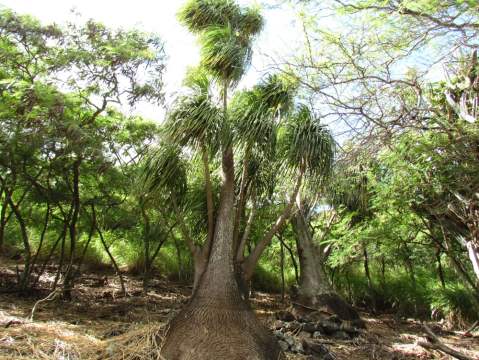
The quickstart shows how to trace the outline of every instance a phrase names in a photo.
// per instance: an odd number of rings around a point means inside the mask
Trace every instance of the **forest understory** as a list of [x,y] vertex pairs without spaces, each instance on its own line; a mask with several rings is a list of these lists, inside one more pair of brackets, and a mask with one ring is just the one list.
[[[138,359],[158,359],[163,333],[168,322],[188,300],[192,286],[166,280],[160,276],[152,278],[150,291],[145,295],[142,290],[142,278],[125,274],[124,279],[129,294],[125,297],[121,295],[120,284],[113,272],[82,273],[73,293],[73,301],[65,301],[59,298],[38,302],[51,294],[47,287],[54,278],[54,267],[42,277],[38,292],[25,296],[9,293],[5,286],[0,297],[0,359]],[[250,301],[256,315],[275,333],[279,323],[286,324],[285,337],[294,339],[295,344],[313,343],[323,345],[329,352],[325,354],[305,354],[302,347],[298,351],[297,347],[286,351],[287,359],[450,359],[445,353],[423,349],[417,342],[427,342],[425,331],[420,320],[399,317],[389,313],[373,314],[359,310],[367,327],[351,340],[335,334],[329,336],[324,334],[314,336],[306,331],[299,329],[288,330],[288,324],[277,319],[290,313],[291,301],[288,296],[283,303],[280,295],[256,291]],[[442,322],[426,322],[444,345],[461,352],[472,359],[479,359],[479,329],[469,333],[449,328]],[[3,261],[0,270],[0,280],[3,285],[16,276],[14,264]],[[32,311],[36,303],[37,305],[31,321]]]
[[[56,21],[40,16],[34,0],[0,0],[0,359],[123,360],[448,359],[479,360],[479,1],[397,0],[174,0],[166,2],[117,2],[103,18],[94,7],[88,19],[75,10],[60,14]],[[164,15],[153,23],[169,25],[163,28],[141,24],[147,14]],[[116,24],[122,5],[129,18]]]

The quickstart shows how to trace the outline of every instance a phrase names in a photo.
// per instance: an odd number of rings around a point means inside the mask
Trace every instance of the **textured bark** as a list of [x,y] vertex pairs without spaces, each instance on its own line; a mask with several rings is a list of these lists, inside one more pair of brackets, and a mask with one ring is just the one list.
[[479,281],[479,248],[471,241],[466,242],[466,247],[468,251],[468,255],[473,267],[474,272],[477,278],[478,283]]
[[283,356],[275,339],[269,332],[257,319],[247,303],[241,296],[235,276],[234,265],[233,231],[234,223],[234,174],[232,149],[228,148],[223,155],[223,181],[213,243],[206,269],[191,300],[185,307],[170,323],[162,349],[162,356],[169,360],[186,359],[204,360],[209,359],[256,359],[260,360],[273,359],[279,359]]
[[200,247],[194,244],[193,240],[190,235],[176,201],[174,195],[172,198],[172,202],[179,228],[184,240],[186,243],[192,255],[194,262],[194,271],[193,294],[195,293],[198,287],[200,280],[204,273],[206,268],[208,258],[206,256],[206,251]]
[[281,299],[284,304],[285,296],[285,285],[284,266],[284,243],[280,237],[280,259],[281,279]]
[[205,184],[207,207],[208,226],[207,241],[204,249],[206,258],[208,256],[211,248],[211,244],[213,240],[214,232],[214,212],[213,193],[210,175],[209,164],[209,159],[207,150],[205,146],[202,146],[202,159],[204,168]]
[[255,217],[256,209],[256,204],[257,203],[253,202],[253,205],[250,211],[246,225],[240,243],[239,243],[236,255],[236,260],[238,264],[242,263],[244,260],[244,255],[247,242],[248,241],[254,217]]
[[183,279],[183,274],[184,270],[183,269],[183,264],[181,250],[178,240],[174,233],[173,232],[172,236],[175,248],[178,266],[178,280],[182,281]]
[[[45,271],[46,267],[50,261],[60,241],[64,241],[64,240],[66,236],[68,225],[68,221],[66,220],[65,219],[62,232],[53,245],[50,250],[49,253],[44,261],[40,270],[37,274],[37,275],[32,285],[32,288],[34,288]],[[89,240],[86,245],[85,246],[89,245]]]
[[321,263],[324,258],[320,253],[313,242],[313,238],[307,222],[301,210],[298,210],[292,218],[293,229],[296,235],[297,247],[300,265],[300,279],[298,293],[298,302],[306,306],[317,309],[322,308],[339,316],[341,319],[356,322],[355,326],[362,326],[364,324],[360,318],[358,313],[337,294],[330,285]]
[[31,271],[33,270],[36,264],[38,257],[43,246],[44,241],[46,232],[47,231],[50,215],[50,204],[47,200],[47,208],[45,214],[45,219],[43,225],[42,231],[40,237],[39,245],[38,246],[31,262]]
[[445,289],[446,286],[445,281],[443,269],[441,261],[440,252],[439,248],[436,252],[436,257],[438,274],[439,278],[440,279],[442,288]]
[[143,258],[144,262],[143,281],[143,291],[145,295],[148,290],[151,271],[150,260],[150,220],[146,211],[145,206],[146,206],[145,201],[142,197],[139,205],[143,221]]
[[292,248],[280,237],[279,239],[281,243],[282,246],[284,246],[288,252],[290,256],[291,262],[292,263],[295,277],[296,283],[299,283],[299,274],[298,265],[296,260],[295,255]]
[[[246,201],[246,192],[248,176],[248,168],[249,148],[247,148],[244,157],[243,161],[243,165],[239,195],[238,203],[235,216],[234,230],[233,235],[233,239],[234,249],[238,249],[238,252],[240,246],[239,241],[240,225],[242,217],[243,219],[245,209]],[[244,245],[243,248],[244,251]]]

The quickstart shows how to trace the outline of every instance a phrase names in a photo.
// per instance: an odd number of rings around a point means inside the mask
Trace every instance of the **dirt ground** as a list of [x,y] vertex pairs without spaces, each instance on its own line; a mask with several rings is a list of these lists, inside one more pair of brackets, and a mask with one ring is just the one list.
[[[146,296],[142,295],[140,278],[126,277],[128,297],[120,296],[118,280],[112,275],[100,276],[90,274],[82,276],[73,294],[74,300],[69,302],[56,299],[38,304],[33,321],[28,319],[36,302],[48,295],[47,290],[32,297],[21,297],[6,293],[0,294],[0,359],[129,359],[145,359],[161,341],[161,334],[169,320],[187,300],[191,289],[184,285],[172,283],[162,279],[153,281],[151,290]],[[325,345],[338,360],[365,359],[449,359],[450,357],[436,351],[430,352],[415,343],[426,340],[420,322],[413,320],[398,320],[389,315],[373,316],[362,312],[368,330],[353,340],[341,340],[324,337],[316,340]],[[441,330],[440,324],[429,324],[445,344],[466,354],[473,359],[479,359],[479,332],[470,337],[465,337],[463,332]],[[287,308],[288,304],[281,303],[279,296],[257,292],[252,300],[252,304],[259,317],[269,326],[273,321],[275,312]],[[288,359],[306,359],[304,355],[287,353]],[[0,266],[0,277],[9,275]]]

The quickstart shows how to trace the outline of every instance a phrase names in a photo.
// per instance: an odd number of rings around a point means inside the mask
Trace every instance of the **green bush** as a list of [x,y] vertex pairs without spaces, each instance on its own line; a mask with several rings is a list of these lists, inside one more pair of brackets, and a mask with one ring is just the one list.
[[441,287],[438,279],[426,269],[416,269],[415,282],[413,282],[409,274],[401,268],[391,269],[386,273],[384,284],[374,283],[373,290],[369,289],[367,280],[360,266],[351,269],[346,273],[342,272],[335,277],[335,286],[340,293],[354,305],[373,311],[391,311],[399,316],[438,320],[445,319],[452,325],[463,326],[468,322],[476,320],[478,311],[477,304],[472,293],[467,289],[453,281],[447,282],[445,290]]
[[477,320],[479,311],[477,302],[472,293],[459,284],[447,284],[445,288],[437,287],[430,290],[430,302],[432,310],[436,310],[438,317],[444,318],[449,324],[465,327],[467,323]]

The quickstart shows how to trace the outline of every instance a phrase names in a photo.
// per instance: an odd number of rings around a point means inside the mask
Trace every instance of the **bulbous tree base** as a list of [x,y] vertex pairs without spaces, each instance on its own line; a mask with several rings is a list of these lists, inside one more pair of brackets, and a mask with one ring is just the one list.
[[277,342],[271,333],[259,321],[251,309],[242,299],[237,303],[230,301],[219,301],[195,296],[189,304],[170,322],[161,354],[166,360],[185,360],[189,359],[202,360],[212,359],[245,360],[270,360],[285,359],[281,351]]

